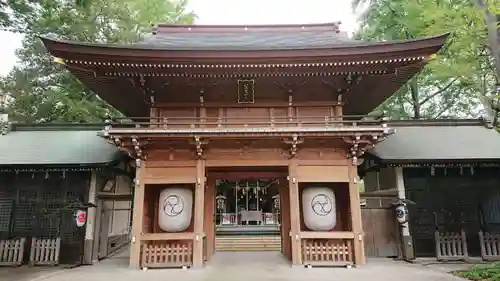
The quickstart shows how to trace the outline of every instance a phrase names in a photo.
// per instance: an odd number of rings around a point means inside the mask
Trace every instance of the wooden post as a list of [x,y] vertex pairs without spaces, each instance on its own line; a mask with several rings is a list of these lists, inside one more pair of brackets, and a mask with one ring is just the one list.
[[[403,259],[408,260],[414,260],[415,258],[413,246],[413,240],[409,230],[409,223],[407,222],[403,224],[399,224],[402,241],[402,253]],[[398,192],[398,199],[402,200],[406,199],[406,194],[404,182],[403,171],[403,167],[395,167],[394,169],[395,173],[395,177],[396,185]]]
[[206,190],[205,199],[206,200],[205,207],[205,213],[204,229],[206,236],[207,247],[206,245],[207,253],[207,260],[212,256],[214,250],[215,240],[215,236],[214,229],[215,231],[214,220],[214,214],[216,206],[215,207],[216,185],[216,178],[208,178],[207,180],[206,187],[205,192]]
[[205,202],[204,198],[205,192],[205,164],[204,160],[197,160],[197,182],[195,188],[195,197],[194,220],[194,231],[195,235],[193,243],[193,268],[201,268],[204,262],[203,253],[203,238],[205,234],[203,230],[204,216],[204,206]]
[[[95,235],[93,234],[96,230],[96,208],[89,208],[87,212],[87,219],[85,231],[84,254],[84,259],[83,263],[87,265],[91,265],[92,263],[93,248],[97,247],[96,240],[94,240]],[[97,176],[96,171],[92,171],[90,177],[91,177],[89,189],[88,194],[88,198],[87,202],[94,204],[96,203],[97,183]]]
[[98,262],[100,257],[100,248],[99,250],[101,232],[104,231],[104,227],[103,229],[101,225],[102,221],[103,203],[104,204],[103,200],[98,199],[96,202],[96,216],[94,234],[94,244],[92,256],[92,262]]
[[349,176],[349,192],[351,215],[352,223],[352,227],[354,235],[354,263],[357,265],[361,265],[365,264],[364,239],[364,235],[362,227],[361,209],[359,192],[355,183],[357,173],[356,166],[350,164],[348,168]]
[[300,212],[299,199],[298,182],[296,178],[297,168],[297,162],[295,159],[291,159],[289,166],[289,174],[288,178],[289,182],[290,208],[291,241],[292,251],[292,265],[301,265],[302,263],[301,251],[300,228]]
[[135,187],[134,192],[134,204],[133,208],[132,229],[132,236],[130,250],[130,254],[129,267],[139,269],[140,267],[141,236],[143,229],[143,215],[145,187],[144,181],[141,177],[141,172],[144,168],[145,162],[143,161],[137,162],[141,164],[136,167]]

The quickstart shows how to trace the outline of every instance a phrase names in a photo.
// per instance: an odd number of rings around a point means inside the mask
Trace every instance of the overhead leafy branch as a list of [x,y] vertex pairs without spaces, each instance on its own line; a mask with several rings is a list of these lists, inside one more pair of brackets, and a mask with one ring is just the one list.
[[104,43],[134,43],[150,32],[152,23],[191,23],[195,17],[194,13],[186,12],[187,1],[143,0],[109,0],[78,2],[59,0],[39,0],[37,1],[25,1],[26,5],[21,7],[7,2],[7,7],[11,19],[22,18],[23,20],[10,20],[6,25],[15,30],[25,30],[22,46],[17,52],[19,63],[8,75],[0,80],[0,91],[8,95],[8,103],[4,106],[11,119],[26,122],[56,122],[65,121],[76,122],[101,121],[120,114],[83,85],[70,73],[63,66],[55,64],[44,48],[37,36],[47,35],[69,40]]
[[491,6],[492,1],[486,3],[484,10],[475,2],[480,0],[417,0],[413,1],[397,0],[354,0],[352,6],[357,7],[362,4],[368,5],[367,9],[360,18],[361,27],[357,37],[367,40],[388,40],[411,39],[442,34],[451,33],[443,49],[437,56],[435,60],[429,63],[421,73],[412,79],[378,109],[396,118],[472,117],[485,114],[493,117],[492,105],[496,95],[495,85],[496,81],[494,63],[495,59],[487,43],[489,34],[484,14],[486,10],[490,13],[495,13]]

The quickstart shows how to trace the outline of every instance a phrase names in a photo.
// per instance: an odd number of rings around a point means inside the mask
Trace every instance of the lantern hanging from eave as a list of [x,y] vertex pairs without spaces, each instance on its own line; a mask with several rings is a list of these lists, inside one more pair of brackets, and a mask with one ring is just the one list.
[[77,210],[74,215],[75,219],[75,223],[77,227],[82,227],[85,225],[87,218],[87,212],[84,210]]

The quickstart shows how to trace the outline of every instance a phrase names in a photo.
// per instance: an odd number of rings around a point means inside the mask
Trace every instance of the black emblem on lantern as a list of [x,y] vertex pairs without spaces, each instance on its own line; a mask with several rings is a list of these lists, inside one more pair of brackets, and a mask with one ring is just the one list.
[[316,194],[311,201],[311,207],[314,213],[315,213],[320,216],[324,216],[328,215],[332,212],[333,206],[333,199],[325,194]]
[[164,199],[163,206],[164,213],[168,216],[173,217],[177,216],[183,212],[184,208],[184,202],[182,198],[180,196],[176,195],[171,195]]

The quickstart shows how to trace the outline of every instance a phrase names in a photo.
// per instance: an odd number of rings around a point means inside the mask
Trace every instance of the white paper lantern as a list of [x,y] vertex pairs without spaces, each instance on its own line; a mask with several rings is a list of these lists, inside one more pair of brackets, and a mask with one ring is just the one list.
[[336,216],[335,195],[332,189],[327,187],[308,187],[303,190],[302,195],[302,209],[305,226],[312,231],[330,231],[336,226]]
[[193,193],[191,189],[184,187],[168,187],[161,191],[159,198],[158,223],[161,230],[168,232],[181,232],[186,230],[189,226],[191,222],[193,198]]

